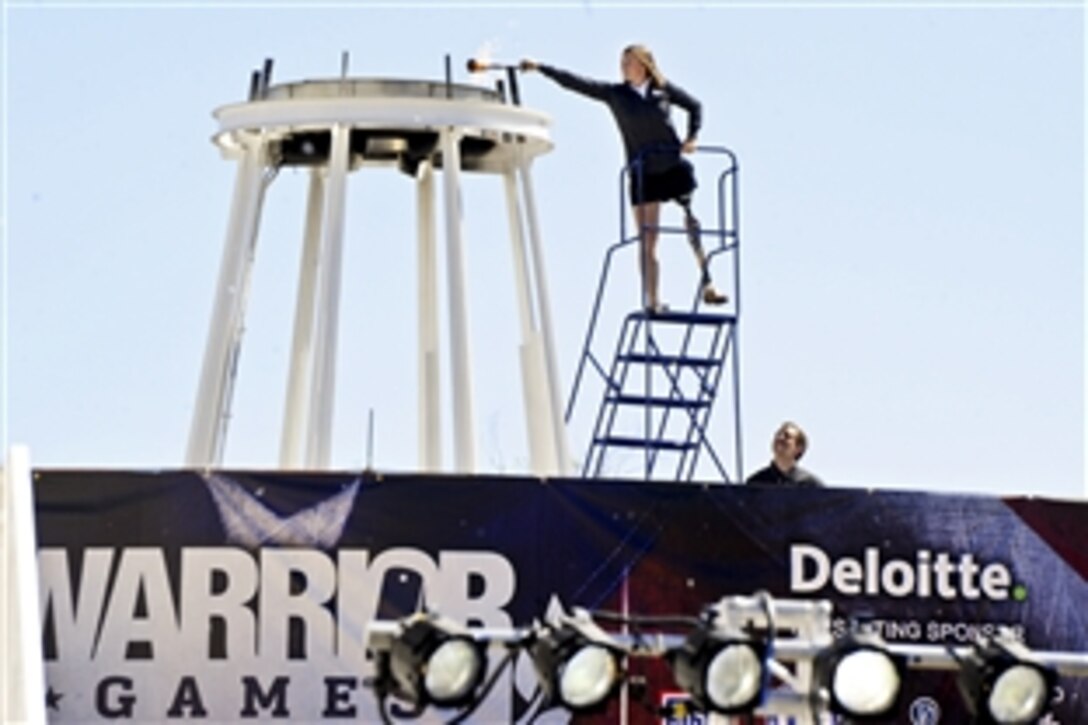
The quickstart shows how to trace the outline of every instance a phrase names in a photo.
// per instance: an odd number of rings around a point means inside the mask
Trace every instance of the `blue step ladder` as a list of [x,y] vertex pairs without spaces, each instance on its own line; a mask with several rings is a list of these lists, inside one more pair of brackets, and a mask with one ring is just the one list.
[[[624,315],[609,365],[602,362],[607,351],[598,351],[602,344],[595,339],[614,254],[639,241],[639,233],[627,236],[626,180],[640,168],[638,159],[620,173],[620,240],[607,250],[583,348],[565,414],[569,424],[582,396],[593,396],[583,389],[586,370],[593,370],[603,389],[582,466],[582,477],[597,478],[607,475],[607,454],[614,450],[642,451],[642,478],[691,481],[697,478],[700,457],[705,454],[713,467],[712,478],[725,483],[742,480],[742,467],[739,384],[738,325],[740,313],[738,171],[736,156],[723,147],[700,147],[696,152],[721,163],[717,179],[717,227],[699,229],[711,269],[723,262],[733,270],[723,290],[730,301],[722,308],[702,307],[701,283],[689,309],[654,313],[639,309]],[[717,452],[709,426],[717,397],[724,391],[732,402],[732,474]],[[687,238],[687,228],[659,226],[659,250],[669,237]]]

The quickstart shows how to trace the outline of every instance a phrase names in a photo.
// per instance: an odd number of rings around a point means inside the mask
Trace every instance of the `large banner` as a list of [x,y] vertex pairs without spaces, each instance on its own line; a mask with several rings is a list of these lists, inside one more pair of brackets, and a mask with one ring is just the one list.
[[[365,656],[364,627],[372,618],[397,618],[424,606],[471,625],[497,627],[526,624],[546,612],[556,596],[566,604],[644,614],[694,614],[723,596],[766,590],[775,596],[831,599],[839,629],[856,620],[894,643],[960,644],[1007,624],[1033,649],[1088,652],[1088,505],[1058,501],[825,489],[781,489],[606,481],[232,472],[37,471],[36,480],[43,636],[47,665],[49,717],[58,721],[115,719],[128,721],[377,719],[373,695],[362,683],[372,670]],[[967,721],[951,675],[930,672],[911,676],[899,721],[927,725]],[[510,668],[473,722],[528,722],[535,716],[533,669],[523,657]],[[631,723],[661,722],[651,710],[675,689],[662,664],[638,665],[647,682],[646,703],[628,702]],[[1063,679],[1053,722],[1088,723],[1088,680]],[[536,722],[566,722],[558,711]]]

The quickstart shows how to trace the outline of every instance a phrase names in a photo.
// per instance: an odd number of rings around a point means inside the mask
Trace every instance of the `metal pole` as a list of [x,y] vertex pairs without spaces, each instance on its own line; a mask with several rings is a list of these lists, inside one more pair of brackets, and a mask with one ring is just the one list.
[[273,59],[267,57],[264,61],[261,73],[261,83],[260,94],[263,99],[267,97],[270,85],[273,66]]
[[528,228],[538,312],[542,327],[548,389],[551,411],[550,419],[556,456],[558,461],[560,474],[566,473],[570,467],[571,461],[565,427],[561,415],[558,366],[556,359],[556,348],[550,309],[550,302],[531,176],[530,162],[522,157],[518,161]]
[[514,274],[522,342],[519,347],[526,428],[529,443],[531,468],[537,475],[554,475],[558,473],[558,461],[554,454],[554,447],[550,442],[551,432],[549,422],[554,412],[547,410],[550,404],[546,383],[546,372],[541,339],[533,312],[529,272],[515,170],[510,168],[503,176],[514,267]]
[[517,77],[518,69],[514,67],[507,67],[507,74],[510,93],[511,103],[516,106],[521,106],[519,87]]
[[474,473],[476,469],[475,459],[474,422],[470,373],[471,369],[467,311],[467,286],[462,221],[460,174],[461,166],[459,143],[460,134],[451,126],[441,132],[445,206],[451,354],[455,457],[455,470],[460,473]]
[[[651,402],[652,398],[652,378],[653,366],[646,363],[643,367],[644,375],[644,395],[645,401],[643,415],[644,431],[643,435],[644,447],[644,480],[648,481],[651,477],[652,462],[651,457],[651,435],[653,410]],[[644,356],[649,360],[653,352],[651,347],[652,337],[652,321],[649,313],[647,313],[644,325]],[[644,247],[639,249],[642,255]]]
[[300,265],[292,348],[281,442],[280,464],[282,468],[298,468],[304,464],[303,449],[307,427],[308,402],[307,394],[313,373],[315,352],[314,337],[316,286],[318,279],[324,198],[324,177],[321,168],[311,170],[304,235],[304,246]]
[[372,407],[368,413],[367,443],[366,450],[366,470],[372,471],[374,458],[374,410]]
[[435,198],[433,165],[429,159],[420,164],[417,180],[418,282],[418,349],[419,464],[422,471],[440,471],[442,466],[441,443],[440,386],[437,274],[438,265],[435,223]]
[[220,462],[225,425],[223,418],[227,405],[226,396],[232,364],[233,345],[241,320],[241,303],[244,296],[244,280],[247,268],[247,252],[254,239],[262,189],[263,140],[243,139],[245,150],[239,165],[211,317],[186,454],[186,464],[192,466],[210,466]]
[[0,721],[47,723],[44,703],[46,690],[40,621],[39,583],[33,479],[29,450],[26,446],[12,446],[0,471],[0,637],[4,644],[0,659]]
[[[1088,500],[1088,456],[1082,456],[1084,498]],[[1083,397],[1083,404],[1082,411],[1088,410],[1088,386],[1082,383]],[[1088,450],[1088,425],[1083,425],[1083,444],[1082,451]],[[1088,228],[1088,205],[1082,205],[1083,223],[1082,229]],[[1083,25],[1081,33],[1083,38],[1088,31],[1088,13],[1082,13]],[[1088,320],[1088,294],[1083,294],[1083,301],[1084,308],[1082,320]],[[1084,266],[1082,279],[1088,279],[1088,254],[1083,254]],[[1082,144],[1082,162],[1088,165],[1088,144]],[[1084,334],[1084,356],[1081,360],[1088,360],[1088,334]]]
[[[745,481],[743,465],[743,433],[741,425],[741,379],[740,364],[739,329],[741,310],[740,267],[741,263],[740,242],[739,172],[739,164],[735,159],[731,181],[731,204],[733,224],[734,308],[735,319],[732,330],[733,342],[732,348],[733,364],[734,415],[736,470],[735,474],[738,484]],[[718,229],[724,229],[726,224],[722,223]]]
[[317,319],[316,355],[310,403],[307,462],[312,468],[328,468],[330,463],[335,384],[335,373],[343,239],[345,212],[346,183],[350,148],[350,129],[341,123],[333,127],[324,212],[324,240],[321,246]]

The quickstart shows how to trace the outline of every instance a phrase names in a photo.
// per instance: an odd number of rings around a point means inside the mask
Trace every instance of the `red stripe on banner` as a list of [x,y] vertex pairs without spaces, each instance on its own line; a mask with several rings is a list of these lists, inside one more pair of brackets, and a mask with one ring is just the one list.
[[1018,497],[1003,499],[1004,503],[1018,515],[1020,519],[1045,541],[1051,549],[1083,577],[1088,579],[1088,550],[1084,546],[1085,512],[1082,506],[1069,505],[1071,502]]

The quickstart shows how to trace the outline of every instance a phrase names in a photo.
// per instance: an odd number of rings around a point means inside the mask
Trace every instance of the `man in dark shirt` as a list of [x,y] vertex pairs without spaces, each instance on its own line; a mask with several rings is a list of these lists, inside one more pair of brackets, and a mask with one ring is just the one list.
[[772,444],[773,459],[770,465],[756,472],[748,478],[747,483],[757,485],[776,485],[809,487],[824,486],[823,482],[815,475],[797,465],[807,449],[808,443],[805,433],[798,425],[792,422],[785,422],[780,426],[775,435]]

